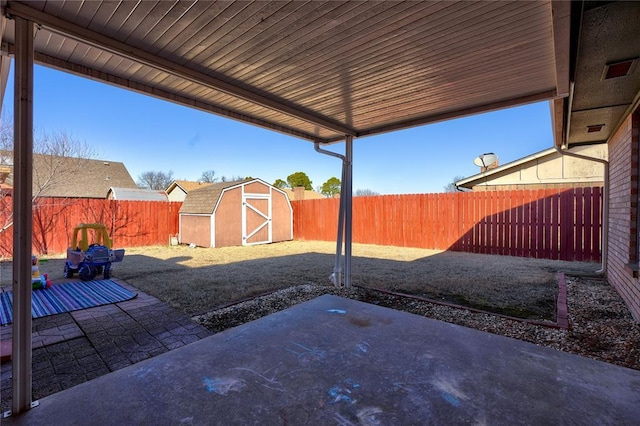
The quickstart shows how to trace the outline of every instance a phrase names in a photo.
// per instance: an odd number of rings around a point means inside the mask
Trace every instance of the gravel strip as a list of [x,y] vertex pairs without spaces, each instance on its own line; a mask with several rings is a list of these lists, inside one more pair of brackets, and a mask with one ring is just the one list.
[[640,370],[640,324],[634,321],[621,298],[604,278],[566,276],[569,329],[565,330],[513,320],[488,313],[480,313],[395,295],[386,294],[363,288],[340,289],[329,286],[323,286],[310,283],[292,287],[193,317],[195,321],[216,333],[262,317],[325,294],[332,294],[403,311],[541,345],[634,369]]

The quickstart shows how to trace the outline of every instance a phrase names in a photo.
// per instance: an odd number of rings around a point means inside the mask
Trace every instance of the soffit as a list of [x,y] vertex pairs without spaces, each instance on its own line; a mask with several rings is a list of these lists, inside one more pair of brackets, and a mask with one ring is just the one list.
[[[557,41],[567,39],[568,29],[558,26],[558,17],[566,16],[566,5],[553,3],[557,23],[554,29],[551,1],[524,2],[310,1],[275,2],[257,1],[123,1],[18,1],[5,4],[6,16],[21,16],[36,22],[35,58],[38,63],[313,141],[328,142],[343,140],[345,135],[364,136],[553,97],[567,92],[568,59]],[[3,51],[12,52],[14,40],[12,19],[5,20]]]
[[[622,2],[586,2],[582,16],[576,62],[573,96],[571,98],[569,128],[567,142],[571,144],[603,142],[608,140],[621,122],[637,104],[640,91],[640,67],[638,63],[640,56],[640,2]],[[628,75],[609,79],[603,78],[606,65],[620,62],[629,59],[636,59]],[[589,132],[589,126],[603,126],[600,131]]]

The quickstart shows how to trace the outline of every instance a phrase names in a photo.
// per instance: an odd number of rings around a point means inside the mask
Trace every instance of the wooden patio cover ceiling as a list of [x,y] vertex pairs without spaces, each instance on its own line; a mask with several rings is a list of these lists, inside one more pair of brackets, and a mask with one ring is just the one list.
[[346,135],[361,137],[533,101],[566,97],[569,92],[570,3],[545,1],[508,2],[356,1],[48,1],[8,1],[3,14],[3,52],[12,54],[14,41],[12,16],[21,16],[38,24],[34,40],[37,63],[313,141],[325,143],[343,140]]

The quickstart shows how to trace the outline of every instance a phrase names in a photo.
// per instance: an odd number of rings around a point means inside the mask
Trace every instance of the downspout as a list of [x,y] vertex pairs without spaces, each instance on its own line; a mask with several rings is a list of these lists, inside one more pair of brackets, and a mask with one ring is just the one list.
[[[606,274],[607,270],[608,248],[608,226],[609,204],[608,196],[609,180],[609,161],[602,159],[583,155],[563,150],[561,146],[554,144],[554,147],[561,156],[567,156],[600,163],[604,165],[603,205],[602,218],[601,240],[602,244],[601,267],[596,273],[601,274]],[[572,103],[575,83],[571,82],[567,109],[570,113]],[[567,118],[566,131],[564,138],[568,139],[570,128],[570,120]],[[563,140],[563,147],[565,144]]]
[[[342,243],[344,227],[345,207],[345,203],[346,191],[341,190],[340,195],[337,237],[335,261],[333,271],[329,278],[335,287],[342,287],[343,282],[341,261]],[[342,161],[342,170],[341,185],[344,185],[345,177],[347,170],[346,165],[347,161],[346,157],[340,154],[320,148],[319,142],[315,142],[314,145],[315,150],[320,153],[338,158]]]

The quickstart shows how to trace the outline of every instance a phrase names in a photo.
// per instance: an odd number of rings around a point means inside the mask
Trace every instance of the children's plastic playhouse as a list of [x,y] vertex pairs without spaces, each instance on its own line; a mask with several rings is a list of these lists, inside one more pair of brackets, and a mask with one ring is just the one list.
[[107,227],[102,224],[79,224],[73,231],[71,245],[67,251],[67,259],[65,263],[64,272],[65,278],[72,278],[77,271],[80,280],[87,281],[93,280],[98,274],[103,274],[105,279],[111,278],[111,263],[123,261],[125,249],[112,249],[113,243],[109,237]]

